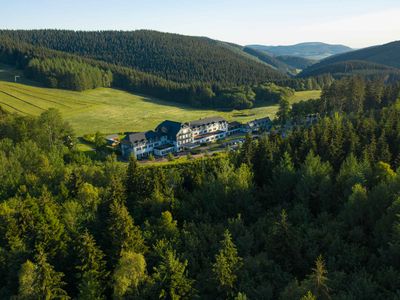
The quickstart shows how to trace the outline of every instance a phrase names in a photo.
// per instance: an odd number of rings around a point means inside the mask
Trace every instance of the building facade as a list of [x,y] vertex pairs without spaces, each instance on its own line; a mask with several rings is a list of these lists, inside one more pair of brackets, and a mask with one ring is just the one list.
[[218,140],[223,139],[227,136],[229,127],[228,126],[228,122],[224,119],[220,117],[215,117],[211,118],[207,118],[194,121],[190,122],[189,125],[192,131],[193,137],[193,141],[195,145],[198,145],[206,143],[214,142]]
[[201,145],[224,139],[229,135],[241,132],[251,132],[263,129],[268,129],[271,123],[269,118],[255,120],[244,125],[237,122],[229,123],[221,117],[211,117],[184,123],[167,120],[159,124],[154,131],[150,131],[139,133],[130,133],[122,140],[120,144],[122,155],[127,159],[130,155],[134,155],[139,159],[147,157],[151,154],[157,156],[164,156],[170,153],[177,153],[185,150],[192,149]]
[[167,144],[168,140],[166,136],[153,131],[146,131],[148,132],[131,133],[126,136],[121,142],[120,144],[122,155],[127,158],[132,155],[135,155],[139,159],[145,157],[147,157],[154,152],[154,148]]
[[193,144],[193,133],[190,127],[187,123],[183,123],[172,121],[166,120],[157,126],[156,131],[159,134],[167,137],[169,143],[173,144],[175,148],[175,152],[179,152],[185,149],[185,145]]

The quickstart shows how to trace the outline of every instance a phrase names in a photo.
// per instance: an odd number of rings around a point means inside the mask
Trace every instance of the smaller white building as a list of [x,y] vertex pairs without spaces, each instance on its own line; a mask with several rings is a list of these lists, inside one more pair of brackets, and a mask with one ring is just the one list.
[[265,131],[270,129],[272,125],[271,119],[267,118],[257,119],[244,125],[238,122],[233,122],[229,123],[221,117],[210,117],[186,123],[177,122],[168,120],[164,121],[158,125],[155,131],[151,131],[135,133],[129,133],[120,143],[122,155],[127,159],[130,155],[134,155],[139,159],[147,157],[151,154],[158,156],[164,156],[170,153],[175,153],[192,149],[201,145],[218,141],[224,139],[229,135],[240,132],[250,132]]
[[222,139],[226,137],[229,129],[228,122],[224,118],[220,117],[209,117],[211,118],[206,118],[194,121],[188,123],[193,134],[194,144],[210,143]]
[[153,153],[155,147],[162,146],[168,142],[167,136],[163,135],[153,131],[146,131],[148,132],[131,133],[126,136],[121,142],[121,149],[122,155],[126,158],[133,154],[139,159],[148,156]]

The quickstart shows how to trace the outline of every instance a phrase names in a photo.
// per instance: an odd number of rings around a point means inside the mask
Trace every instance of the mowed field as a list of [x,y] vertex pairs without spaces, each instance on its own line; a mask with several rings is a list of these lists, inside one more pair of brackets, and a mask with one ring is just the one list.
[[[5,110],[25,115],[38,115],[49,108],[57,108],[63,116],[73,127],[77,135],[81,135],[98,131],[104,134],[131,131],[141,131],[153,129],[162,121],[167,119],[179,121],[188,121],[216,115],[224,117],[228,120],[236,120],[242,122],[267,116],[272,117],[276,114],[278,106],[274,105],[238,111],[221,111],[206,109],[197,109],[180,104],[172,104],[168,102],[129,93],[115,89],[103,88],[81,92],[45,88],[31,85],[21,77],[20,83],[11,82],[11,71],[0,67],[0,104]],[[293,97],[292,102],[320,97],[320,91],[308,91],[306,92],[299,92]]]

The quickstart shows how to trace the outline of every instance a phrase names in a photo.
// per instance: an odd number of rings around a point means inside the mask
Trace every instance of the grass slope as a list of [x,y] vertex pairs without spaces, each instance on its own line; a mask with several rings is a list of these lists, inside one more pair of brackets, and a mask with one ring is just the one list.
[[[222,111],[203,109],[197,109],[179,104],[174,105],[168,102],[133,94],[118,90],[103,88],[81,92],[77,92],[46,88],[19,83],[9,82],[14,80],[15,70],[10,70],[0,65],[0,101],[0,105],[8,111],[26,115],[38,115],[48,108],[57,108],[66,120],[71,124],[78,135],[99,131],[103,133],[110,133],[130,131],[142,131],[156,128],[157,124],[166,119],[181,121],[188,121],[215,115],[219,115],[229,120],[244,122],[257,118],[268,116],[273,117],[277,111],[278,106],[274,105],[239,111]],[[291,102],[320,97],[320,91],[297,92]],[[20,82],[25,82],[22,76]]]

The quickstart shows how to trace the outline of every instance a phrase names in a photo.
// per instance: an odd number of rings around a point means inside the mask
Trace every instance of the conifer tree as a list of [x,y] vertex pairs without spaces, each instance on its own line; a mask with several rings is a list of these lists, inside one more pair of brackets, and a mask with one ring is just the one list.
[[131,155],[129,158],[128,169],[127,167],[126,187],[127,195],[130,202],[136,202],[139,198],[144,196],[142,190],[143,192],[143,186],[140,181],[143,181],[143,175],[140,170],[139,167],[136,157],[137,156]]
[[22,265],[19,277],[19,293],[22,299],[43,299],[47,300],[54,299],[70,299],[63,287],[65,284],[62,280],[64,274],[60,272],[55,271],[52,265],[48,263],[46,254],[40,249],[39,252],[35,257],[35,263],[28,261]]
[[313,294],[318,299],[324,300],[325,299],[331,299],[330,294],[330,289],[327,285],[328,280],[327,273],[328,273],[325,266],[325,263],[321,255],[316,259],[315,263],[315,267],[311,270],[313,271],[311,275],[309,275],[307,281]]
[[29,260],[27,260],[22,266],[19,272],[19,281],[18,298],[22,300],[33,299],[36,295],[37,291],[35,291],[36,269],[36,265]]
[[252,158],[254,154],[254,143],[252,137],[250,133],[247,133],[245,139],[245,140],[241,148],[241,156],[240,154],[241,159],[241,163],[244,163],[250,166],[252,165]]
[[106,265],[103,252],[98,248],[93,237],[91,236],[89,232],[85,231],[82,236],[78,239],[78,243],[76,247],[76,251],[79,259],[79,264],[76,268],[79,272],[79,292],[78,299],[104,299],[105,284],[107,276]]
[[144,253],[147,248],[143,239],[141,231],[139,227],[135,225],[133,220],[124,204],[114,201],[110,206],[109,218],[108,223],[108,235],[111,243],[110,248],[111,252],[115,257],[115,255],[119,256],[122,251],[133,251],[137,253]]
[[311,293],[313,292],[308,291],[300,300],[317,300],[317,298]]
[[284,98],[279,101],[279,108],[277,114],[278,119],[281,124],[284,125],[289,120],[290,114],[290,110],[291,108],[289,100],[285,98]]
[[242,258],[238,256],[238,253],[235,245],[232,240],[230,232],[227,229],[224,233],[224,239],[221,241],[219,253],[215,256],[215,262],[212,269],[216,280],[218,284],[218,288],[229,296],[234,294],[236,285],[237,287],[238,273],[242,265]]
[[287,152],[285,152],[279,163],[273,170],[272,180],[271,185],[273,188],[273,193],[272,197],[277,199],[273,202],[275,203],[288,202],[292,200],[296,183],[296,173],[290,154]]
[[193,281],[188,276],[186,268],[188,263],[187,260],[181,262],[173,250],[167,250],[163,256],[160,265],[154,269],[155,272],[153,276],[158,294],[159,299],[171,299],[177,300],[182,299],[192,299],[195,294],[195,290],[193,287]]

